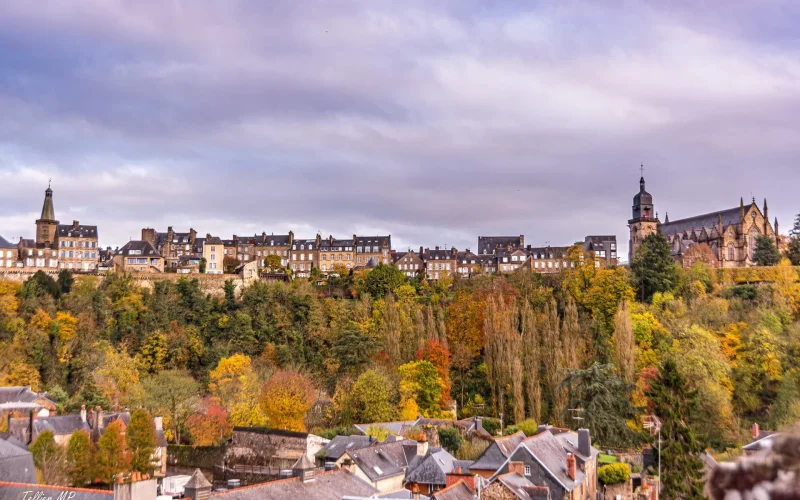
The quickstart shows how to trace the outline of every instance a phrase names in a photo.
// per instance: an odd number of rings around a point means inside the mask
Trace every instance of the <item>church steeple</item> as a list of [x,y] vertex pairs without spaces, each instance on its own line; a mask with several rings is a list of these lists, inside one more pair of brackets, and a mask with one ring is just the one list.
[[666,212],[665,215],[665,220],[664,222],[665,224],[669,223],[669,219],[668,212]]
[[49,221],[55,220],[53,201],[53,191],[48,183],[48,187],[45,192],[45,197],[41,214],[40,220],[44,220]]
[[46,190],[40,219],[36,220],[36,243],[50,247],[55,245],[55,241],[58,222],[55,218],[53,199],[53,192],[49,184]]
[[[633,197],[632,217],[628,222],[630,231],[629,250],[629,261],[632,260],[636,250],[647,236],[657,232],[659,223],[658,216],[654,211],[653,198],[651,194],[646,191],[646,184],[643,175],[640,178],[640,191]],[[641,169],[643,174],[644,167],[642,165]]]

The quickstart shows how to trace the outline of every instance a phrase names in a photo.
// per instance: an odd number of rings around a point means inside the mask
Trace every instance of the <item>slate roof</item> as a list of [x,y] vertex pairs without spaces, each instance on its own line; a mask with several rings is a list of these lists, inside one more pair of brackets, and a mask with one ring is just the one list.
[[537,486],[526,478],[516,473],[508,473],[497,477],[497,481],[501,483],[520,500],[545,500],[549,498],[549,488]]
[[371,427],[382,427],[387,429],[391,433],[400,435],[406,430],[416,425],[418,418],[417,420],[386,422],[380,422],[365,424],[354,424],[354,427],[360,432],[365,435],[367,434],[367,430]]
[[403,258],[408,252],[395,252],[391,255],[393,263],[394,262],[396,262]]
[[113,500],[114,495],[112,491],[106,490],[92,490],[88,489],[43,485],[38,485],[33,489],[31,484],[27,484],[8,482],[0,482],[0,500],[22,500],[26,491],[30,495],[41,492],[40,498],[48,498],[57,499],[64,492],[74,493],[74,496],[70,495],[64,495],[64,498],[70,498],[70,500]]
[[[316,246],[316,239],[303,239],[299,240],[294,240],[292,247],[292,250],[307,250],[314,250]],[[301,249],[301,246],[305,248]]]
[[[0,480],[22,483],[37,484],[37,479],[32,454],[28,451],[7,441],[0,439]],[[2,493],[0,493],[0,498],[2,498]]]
[[513,248],[522,247],[523,243],[521,236],[478,236],[478,254],[493,254],[497,249],[502,248],[504,249],[509,247]]
[[35,428],[35,434],[37,435],[48,430],[53,432],[56,436],[63,435],[70,435],[79,430],[89,430],[90,428],[88,424],[82,421],[80,414],[47,417],[38,417],[34,424]]
[[380,251],[384,248],[391,249],[391,235],[386,236],[355,236],[355,246],[357,247],[369,246],[370,250],[363,249],[365,251],[357,253],[376,253],[372,251],[372,247],[378,246]]
[[453,463],[453,468],[456,469],[460,467],[462,472],[466,473],[470,472],[470,469],[474,461],[468,460],[455,460]]
[[9,249],[16,249],[17,245],[10,242],[0,235],[0,248]]
[[585,473],[576,467],[576,479],[574,480],[567,475],[566,470],[567,451],[565,451],[559,440],[551,432],[547,431],[525,439],[519,446],[528,452],[548,473],[555,481],[559,483],[569,491],[580,485],[586,478]]
[[566,255],[569,247],[564,246],[560,247],[551,246],[547,247],[532,247],[528,249],[526,253],[534,259],[563,259]]
[[[160,253],[154,248],[150,242],[139,240],[131,240],[118,250],[118,253],[123,256],[132,256],[155,257],[161,257]],[[140,251],[142,253],[130,253],[136,250]]]
[[196,468],[188,482],[184,486],[184,488],[192,488],[196,489],[205,488],[211,488],[212,484],[207,480],[199,468]]
[[40,219],[43,220],[47,220],[51,221],[55,220],[53,200],[52,197],[53,192],[49,185],[45,193],[45,199],[44,201]]
[[204,245],[225,245],[225,243],[218,237],[214,236],[210,236],[203,239],[204,241]]
[[37,399],[42,398],[46,399],[52,403],[55,407],[55,403],[47,397],[47,393],[40,394],[30,390],[30,386],[5,386],[0,388],[0,404],[9,403],[34,403]]
[[264,245],[269,246],[289,246],[290,235],[277,235],[271,234],[266,236]]
[[346,468],[333,471],[316,474],[311,481],[303,482],[296,478],[274,481],[212,494],[211,497],[218,500],[340,500],[345,496],[370,497],[378,492],[375,488],[353,475]]
[[761,431],[758,438],[754,440],[741,448],[745,451],[758,451],[758,450],[771,448],[772,445],[775,438],[782,434],[779,432],[765,431]]
[[405,480],[406,483],[431,484],[442,485],[446,484],[446,474],[454,470],[456,459],[452,455],[442,448],[435,447],[429,449],[425,456],[415,456],[409,464]]
[[742,223],[740,206],[733,208],[692,217],[663,223],[659,227],[659,231],[663,234],[668,236],[678,234],[695,229],[708,228],[709,230],[718,226],[720,216],[722,217],[723,229],[731,225],[737,225]]
[[[377,481],[404,474],[409,461],[412,459],[406,452],[405,447],[405,440],[389,443],[384,443],[363,449],[347,451],[347,454],[353,461],[371,481]],[[416,453],[416,442],[413,446]]]
[[633,201],[633,205],[635,206],[643,204],[646,205],[652,205],[652,195],[646,191],[645,186],[645,181],[643,175],[640,180],[640,192],[635,195]]
[[525,434],[521,431],[514,434],[500,438],[497,438],[471,466],[471,470],[483,470],[496,471],[504,464],[506,460],[514,451],[525,438]]
[[97,226],[81,225],[75,226],[71,224],[59,224],[57,227],[57,235],[61,237],[90,238],[98,238],[98,233]]
[[431,260],[455,260],[457,257],[457,251],[454,253],[452,249],[425,249],[423,253],[422,259],[426,261]]
[[590,448],[591,452],[591,456],[584,455],[579,451],[578,444],[578,434],[572,431],[562,432],[556,434],[553,429],[549,431],[555,434],[557,440],[561,443],[562,447],[570,453],[574,454],[577,458],[585,462],[593,459],[599,456],[600,451],[593,447]]
[[432,494],[431,499],[438,500],[474,500],[475,496],[471,489],[462,481],[459,481],[458,483],[446,488]]
[[348,450],[365,448],[378,443],[375,439],[369,436],[356,436],[336,436],[320,450],[317,454],[321,459],[324,450],[325,461],[336,461]]

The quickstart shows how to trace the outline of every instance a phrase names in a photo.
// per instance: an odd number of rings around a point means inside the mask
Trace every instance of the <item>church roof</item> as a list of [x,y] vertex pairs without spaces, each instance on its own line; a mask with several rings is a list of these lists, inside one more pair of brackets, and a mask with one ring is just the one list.
[[741,206],[733,208],[692,217],[668,222],[660,225],[660,230],[663,235],[671,235],[678,234],[695,229],[699,229],[703,227],[710,229],[717,226],[721,216],[722,220],[723,228],[733,225],[737,225],[742,223],[741,214]]
[[635,195],[633,201],[633,205],[636,206],[644,204],[645,205],[652,205],[652,195],[646,191],[645,186],[645,181],[643,177],[641,177],[640,182],[640,192]]
[[53,192],[51,188],[48,186],[46,193],[41,215],[40,220],[46,220],[50,221],[55,220],[53,201],[52,196]]

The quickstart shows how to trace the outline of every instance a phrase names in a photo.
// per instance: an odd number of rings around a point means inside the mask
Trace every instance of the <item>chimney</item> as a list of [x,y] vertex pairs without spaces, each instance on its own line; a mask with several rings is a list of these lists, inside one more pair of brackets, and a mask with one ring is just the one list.
[[521,234],[520,237],[520,248],[524,248],[525,246],[524,235]]
[[760,432],[759,425],[755,422],[752,426],[752,438],[755,440],[759,438]]
[[424,250],[422,246],[420,246],[419,252],[419,256],[422,260],[423,256]]
[[413,484],[412,488],[411,489],[411,498],[414,500],[420,500],[420,494],[419,487],[417,484]]
[[417,455],[420,456],[424,456],[427,454],[428,448],[428,444],[427,437],[423,434],[421,440],[417,442]]
[[568,452],[566,463],[566,470],[568,477],[574,481],[576,478],[576,460],[574,455]]
[[80,414],[82,422],[85,424],[87,423],[87,413],[85,405],[82,405]]
[[153,418],[154,422],[156,432],[157,431],[163,431],[163,417],[159,416]]
[[28,438],[28,444],[32,443],[34,439],[35,428],[35,424],[38,418],[38,414],[36,410],[32,410],[29,415]]
[[441,248],[439,246],[435,246],[435,250],[437,251]]
[[122,474],[119,474],[116,482],[113,487],[113,500],[155,500],[157,496],[157,483],[156,479],[145,479],[141,476],[136,474],[131,474],[131,482],[124,483]]
[[588,457],[591,457],[591,440],[590,431],[587,429],[578,429],[578,449],[581,454]]
[[104,426],[104,420],[103,418],[104,414],[103,410],[100,406],[96,406],[96,427],[101,431],[103,430]]
[[508,464],[508,473],[514,474],[515,473],[520,475],[524,477],[524,463],[520,461],[510,461]]
[[79,221],[77,220],[73,220],[73,230],[77,230],[79,226]]
[[184,497],[191,500],[205,500],[209,498],[212,487],[212,484],[208,481],[200,470],[201,469],[196,469],[189,480],[184,487]]

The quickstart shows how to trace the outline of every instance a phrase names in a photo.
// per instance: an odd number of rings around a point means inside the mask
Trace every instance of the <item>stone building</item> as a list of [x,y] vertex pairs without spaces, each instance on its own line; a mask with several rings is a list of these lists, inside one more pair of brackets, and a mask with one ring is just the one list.
[[164,259],[165,263],[165,269],[169,269],[176,270],[181,264],[181,257],[197,255],[202,251],[202,245],[198,247],[197,236],[197,232],[192,228],[187,232],[182,233],[174,231],[171,225],[165,233],[156,231],[155,229],[147,228],[142,229],[142,236],[141,240],[149,242]]
[[617,240],[615,235],[591,235],[585,237],[584,244],[584,250],[588,252],[594,252],[596,257],[605,261],[607,265],[614,265],[618,264],[617,244]]
[[504,249],[500,248],[495,249],[495,253],[497,262],[497,272],[502,273],[510,273],[515,271],[520,268],[525,267],[525,264],[528,260],[528,254],[524,248],[514,247]]
[[530,268],[534,271],[545,274],[552,273],[557,273],[569,267],[575,267],[567,258],[567,253],[570,247],[556,247],[548,246],[546,247],[528,247],[528,253],[530,257],[529,262]]
[[45,197],[40,218],[36,222],[36,243],[48,247],[55,247],[57,228],[59,221],[55,219],[53,196],[53,192],[49,184],[45,192]]
[[18,245],[11,243],[0,235],[0,270],[14,268],[21,266],[21,262],[19,262],[19,252]]
[[21,238],[18,244],[18,252],[20,260],[25,268],[30,268],[39,269],[47,271],[58,271],[58,251],[46,243],[38,243],[33,240]]
[[451,276],[456,272],[458,251],[455,247],[448,250],[436,246],[433,250],[429,249],[420,250],[421,255],[424,262],[427,278],[431,280],[438,280],[447,276]]
[[425,264],[418,254],[412,251],[406,252],[399,252],[394,255],[394,265],[408,277],[410,278],[414,278],[425,269]]
[[456,263],[458,275],[464,278],[468,278],[480,274],[490,274],[497,272],[496,255],[476,255],[468,249],[462,252],[458,252]]
[[225,246],[223,242],[219,237],[215,237],[207,234],[204,240],[202,255],[206,262],[206,274],[224,274],[224,266],[223,266]]
[[[290,252],[290,268],[295,277],[304,278],[310,277],[312,268],[317,267],[320,260],[319,256],[320,252],[321,239],[319,235],[314,239],[293,240]],[[327,265],[330,266],[330,261],[326,260]]]
[[680,262],[693,246],[705,244],[709,247],[714,260],[712,266],[728,268],[743,267],[755,265],[753,258],[758,238],[764,236],[771,238],[777,245],[779,241],[778,220],[774,219],[774,225],[770,223],[767,200],[763,201],[763,209],[759,207],[754,198],[747,206],[741,198],[739,206],[701,215],[671,221],[666,213],[663,224],[654,211],[653,198],[645,189],[645,181],[643,176],[640,180],[640,192],[635,195],[633,202],[632,217],[629,221],[630,235],[630,246],[629,259],[633,258],[637,249],[648,234],[658,232],[667,237],[670,242],[673,257]]
[[59,268],[81,271],[94,271],[99,261],[98,234],[97,226],[81,225],[77,220],[71,225],[57,225],[57,232],[56,237],[59,254]]
[[114,254],[114,271],[125,272],[160,273],[164,272],[165,260],[162,256],[152,245],[149,241],[133,240],[127,243]]
[[229,467],[233,467],[239,464],[245,465],[268,466],[286,469],[292,467],[300,458],[304,456],[313,463],[316,454],[327,444],[328,440],[312,434],[301,432],[288,431],[263,427],[234,427],[230,442],[226,448],[225,460]]
[[523,249],[525,246],[525,239],[523,234],[518,236],[478,236],[478,254],[483,255],[493,255],[499,250],[506,250]]
[[256,260],[260,269],[264,267],[264,259],[270,255],[278,255],[281,260],[281,267],[287,267],[289,260],[289,250],[294,240],[293,231],[286,235],[276,235],[272,234],[268,235],[264,232],[260,235],[244,236],[233,235],[233,246],[236,250],[235,256],[237,260],[243,263]]
[[353,242],[356,252],[355,266],[359,267],[362,266],[376,265],[380,263],[387,264],[391,264],[391,235],[385,236],[361,236],[353,235]]

